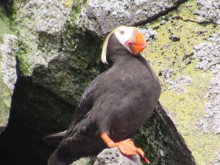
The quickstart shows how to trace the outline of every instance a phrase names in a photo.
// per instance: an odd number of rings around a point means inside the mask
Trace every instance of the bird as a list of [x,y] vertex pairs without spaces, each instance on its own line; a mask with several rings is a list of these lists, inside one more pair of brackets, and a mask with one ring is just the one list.
[[107,35],[102,46],[101,57],[102,62],[106,64],[111,64],[110,68],[95,78],[88,86],[85,90],[73,115],[72,122],[67,130],[63,132],[46,136],[43,140],[60,143],[58,147],[53,153],[48,161],[48,165],[67,165],[80,158],[86,156],[96,155],[106,148],[118,147],[122,154],[129,157],[129,156],[137,154],[147,163],[150,161],[145,157],[142,149],[135,146],[134,142],[130,138],[151,115],[159,99],[161,91],[161,87],[158,78],[148,62],[140,53],[146,48],[147,44],[145,36],[138,28],[130,26],[119,26]]

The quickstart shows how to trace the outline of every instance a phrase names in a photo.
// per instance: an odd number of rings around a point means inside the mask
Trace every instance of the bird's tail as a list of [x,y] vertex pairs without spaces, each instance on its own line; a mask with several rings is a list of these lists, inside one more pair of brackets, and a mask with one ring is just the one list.
[[70,138],[68,138],[62,141],[59,146],[54,152],[51,156],[48,162],[48,165],[68,165],[72,163],[74,161],[80,158],[80,157],[96,155],[97,154],[105,148],[107,147],[106,145],[101,138],[88,137],[80,140],[75,141],[74,139]]
[[68,165],[68,164],[62,161],[59,161],[57,157],[57,155],[58,149],[56,149],[53,153],[48,161],[48,165]]
[[45,140],[48,144],[52,144],[57,145],[62,141],[64,136],[66,133],[66,131],[62,131],[64,132],[60,132],[55,134],[49,135],[45,137],[44,138],[44,142]]

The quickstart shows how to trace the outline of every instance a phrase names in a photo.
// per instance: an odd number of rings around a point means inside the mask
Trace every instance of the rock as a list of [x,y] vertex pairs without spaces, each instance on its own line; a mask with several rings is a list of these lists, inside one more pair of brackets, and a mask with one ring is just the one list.
[[[4,38],[2,45],[1,43],[1,48],[0,50],[2,55],[1,64],[1,71],[0,75],[2,75],[0,79],[1,84],[0,99],[1,97],[0,105],[1,109],[0,114],[0,124],[7,126],[11,104],[11,99],[13,92],[15,83],[17,79],[16,68],[16,59],[13,53],[14,52],[13,48],[13,44],[15,44],[17,39],[18,38],[14,35],[10,34],[6,34],[2,37]],[[1,130],[0,132],[1,134]]]
[[[163,18],[146,26],[153,29],[157,32],[154,40],[153,38],[149,44],[150,48],[146,50],[146,57],[150,62],[152,66],[160,76],[160,81],[163,87],[163,91],[160,98],[161,103],[168,112],[178,131],[183,137],[192,153],[195,159],[198,164],[206,163],[215,165],[219,164],[219,136],[218,132],[219,124],[219,115],[217,112],[219,108],[218,102],[219,94],[218,95],[219,79],[218,73],[219,67],[219,55],[218,57],[219,44],[218,40],[219,36],[219,31],[216,24],[208,22],[203,24],[199,22],[194,14],[198,10],[196,2],[190,1],[183,4],[178,7],[178,13],[170,12],[167,16],[167,20],[165,25],[160,24]],[[176,42],[168,38],[174,34],[180,37],[180,41]]]
[[94,165],[125,165],[142,165],[140,158],[138,155],[134,155],[129,158],[121,154],[117,146],[113,148],[109,149],[104,149],[97,157],[95,163],[94,161]]
[[155,109],[151,118],[147,120],[144,124],[139,130],[133,137],[137,146],[141,146],[141,144],[145,144],[144,149],[146,157],[147,157],[150,162],[150,164],[156,165],[163,164],[168,164],[172,165],[176,164],[181,165],[196,165],[195,159],[194,158],[186,142],[178,131],[170,116],[168,111],[162,107],[160,103],[159,102],[157,106]]
[[9,20],[6,15],[6,12],[2,4],[0,4],[0,31],[1,29],[0,36],[0,126],[0,135],[3,130],[7,125],[10,111],[11,103],[11,98],[13,93],[14,87],[14,85],[17,79],[16,68],[16,58],[14,54],[15,51],[16,53],[17,45],[16,47],[17,37],[13,33],[8,26],[10,24]]
[[[71,14],[71,5],[68,5],[64,2],[46,0],[48,1],[40,1],[32,0],[27,2],[23,2],[20,4],[16,4],[24,7],[21,8],[18,6],[18,13],[15,22],[18,24],[16,32],[20,34],[18,37],[19,51],[14,53],[18,56],[20,74],[24,76],[31,76],[34,84],[42,86],[56,94],[56,95],[70,104],[75,105],[79,99],[80,94],[75,95],[74,93],[82,93],[83,89],[80,85],[84,87],[88,84],[90,80],[96,76],[99,72],[97,59],[100,55],[96,52],[101,48],[95,44],[99,44],[100,40],[96,38],[94,41],[90,34],[81,32],[73,24],[74,21]],[[80,45],[82,43],[87,44],[86,49]],[[93,48],[93,52],[89,50]],[[58,84],[60,85],[53,85]]]
[[80,159],[72,163],[71,165],[93,165],[96,158],[97,157],[83,157],[85,158],[80,158]]
[[89,0],[87,4],[83,7],[77,21],[77,25],[83,29],[91,31],[95,33],[99,36],[102,37],[112,30],[116,27],[122,25],[134,25],[143,24],[164,14],[169,12],[171,10],[178,7],[182,3],[186,0],[160,0],[156,1],[140,0],[131,1],[133,0],[122,1],[112,0],[103,2],[102,0]]
[[87,157],[81,158],[78,160],[72,163],[71,165],[85,165],[83,164],[90,165],[142,165],[141,159],[140,159],[139,155],[134,155],[130,157],[127,157],[122,154],[121,153],[118,148],[119,147],[115,147],[110,149],[109,148],[105,149],[95,157]]
[[[194,58],[199,59],[199,63],[198,61],[196,68],[206,71],[210,71],[213,75],[211,79],[207,90],[206,97],[207,99],[204,105],[203,113],[203,117],[197,122],[197,126],[200,131],[200,133],[205,134],[209,134],[209,131],[216,136],[219,136],[220,132],[220,71],[219,73],[220,67],[220,56],[219,52],[220,48],[220,33],[213,35],[209,40],[213,43],[201,43],[195,47],[194,48]],[[211,162],[214,164],[218,164],[220,161],[219,156],[220,158],[220,149],[217,149],[216,154],[216,158]]]
[[197,2],[198,6],[198,10],[196,12],[197,15],[200,15],[196,18],[202,22],[212,22],[218,24],[220,24],[220,5],[218,0],[208,0],[210,1],[202,0],[198,0]]

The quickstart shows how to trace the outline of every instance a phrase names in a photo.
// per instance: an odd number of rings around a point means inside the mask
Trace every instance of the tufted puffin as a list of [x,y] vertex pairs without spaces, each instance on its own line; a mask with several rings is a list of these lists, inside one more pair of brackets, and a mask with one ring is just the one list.
[[143,34],[136,27],[119,26],[110,33],[109,33],[105,40],[102,48],[101,59],[103,63],[111,63],[112,67],[94,79],[85,90],[74,113],[72,122],[67,131],[51,135],[45,137],[45,141],[61,141],[58,147],[54,152],[48,161],[48,165],[67,165],[79,158],[84,156],[95,155],[102,151],[103,149],[108,147],[111,148],[117,146],[123,155],[130,156],[138,153],[145,162],[150,163],[144,156],[144,152],[139,148],[137,148],[129,137],[137,131],[139,127],[143,124],[145,120],[151,116],[152,112],[158,101],[161,91],[159,80],[147,61],[141,56],[140,52],[144,50],[146,46],[146,40]]

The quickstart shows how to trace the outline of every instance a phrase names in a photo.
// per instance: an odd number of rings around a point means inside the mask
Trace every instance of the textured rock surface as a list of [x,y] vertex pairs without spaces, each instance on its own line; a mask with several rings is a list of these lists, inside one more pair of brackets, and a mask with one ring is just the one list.
[[[148,41],[150,49],[146,49],[145,54],[147,59],[149,59],[153,67],[160,76],[160,79],[163,86],[163,91],[160,100],[162,104],[168,111],[176,126],[188,145],[195,159],[198,164],[210,164],[219,165],[219,142],[220,138],[218,133],[219,123],[219,78],[218,74],[219,72],[219,26],[211,20],[203,22],[199,19],[197,14],[201,9],[196,1],[189,1],[179,6],[177,10],[179,12],[174,11],[148,24],[147,27],[156,31],[154,38]],[[173,40],[173,36],[177,36],[179,40]],[[218,13],[218,20],[220,15]],[[146,28],[147,25],[142,26]]]
[[129,158],[121,154],[118,148],[116,147],[109,149],[105,149],[95,157],[85,157],[78,160],[72,163],[71,165],[106,165],[142,165],[142,163],[140,158],[138,155],[134,155],[130,157]]
[[[16,3],[18,9],[17,14],[17,18],[15,22],[19,26],[16,26],[19,37],[20,50],[17,52],[19,60],[19,66],[21,74],[25,76],[29,76],[32,75],[33,79],[33,83],[40,85],[53,92],[62,99],[74,105],[76,104],[76,100],[78,100],[79,96],[83,89],[79,85],[79,84],[84,87],[88,82],[87,78],[94,78],[98,73],[96,66],[93,65],[94,55],[97,58],[94,54],[98,49],[94,45],[98,43],[99,39],[92,43],[90,34],[81,34],[81,32],[74,27],[71,13],[72,9],[70,5],[66,5],[65,1],[44,1],[30,0],[32,1]],[[81,43],[85,43],[82,47]],[[89,50],[93,48],[93,52]]]
[[199,0],[197,1],[198,7],[198,9],[196,13],[196,14],[200,15],[196,18],[203,22],[212,22],[218,24],[220,24],[220,2],[217,0],[208,0],[210,1],[203,0]]
[[[202,134],[214,134],[215,136],[219,136],[220,134],[220,71],[219,73],[220,67],[220,52],[219,54],[220,46],[220,33],[217,33],[208,40],[212,42],[211,43],[205,42],[207,43],[202,43],[195,47],[194,48],[194,58],[199,60],[196,67],[202,70],[207,71],[211,71],[212,75],[213,75],[210,81],[206,95],[207,102],[206,100],[203,111],[203,116],[201,120],[197,122],[197,126]],[[216,155],[218,156],[211,163],[216,164],[220,163],[220,148],[217,148]]]
[[71,165],[85,165],[83,164],[88,165],[93,165],[96,158],[97,157],[84,157],[82,158],[81,158],[78,160],[72,163]]
[[9,20],[6,15],[6,11],[2,4],[0,4],[0,134],[4,129],[8,122],[10,106],[11,102],[11,97],[13,93],[14,85],[16,81],[17,77],[16,72],[16,61],[14,53],[13,55],[14,50],[13,45],[15,45],[17,38],[12,32],[9,27],[10,23]]
[[138,155],[134,155],[129,158],[121,154],[118,148],[116,147],[115,147],[111,149],[106,149],[101,152],[97,157],[95,163],[94,161],[94,165],[114,165],[118,164],[125,165],[142,165],[140,158]]
[[89,0],[87,4],[82,8],[81,12],[77,21],[77,25],[87,30],[89,30],[95,33],[99,36],[102,36],[113,30],[116,27],[122,25],[131,25],[142,24],[155,18],[163,14],[168,12],[174,8],[175,8],[186,0],[165,0],[167,1],[161,0],[155,1],[141,0],[137,0],[133,1],[133,0],[122,1],[112,0],[108,1],[96,0]]
[[152,116],[139,130],[137,134],[135,134],[133,138],[138,146],[142,146],[142,144],[146,144],[143,148],[145,151],[146,157],[150,160],[151,164],[159,165],[160,164],[170,164],[175,165],[173,164],[182,165],[195,165],[196,163],[188,147],[183,138],[179,133],[167,112],[159,103]]
[[[14,0],[13,6],[7,6],[0,5],[0,42],[1,46],[0,55],[0,83],[1,87],[0,94],[0,115],[4,114],[3,120],[7,122],[8,110],[11,106],[9,125],[0,137],[0,164],[5,165],[12,164],[24,164],[41,165],[45,164],[54,148],[46,145],[42,140],[45,135],[64,130],[69,123],[76,104],[86,85],[98,74],[105,69],[100,63],[101,39],[105,34],[118,25],[124,24],[131,25],[137,25],[148,39],[148,46],[143,54],[150,62],[160,79],[163,89],[160,101],[169,112],[165,112],[163,108],[158,108],[153,115],[133,137],[136,144],[144,149],[152,165],[178,164],[176,165],[195,164],[192,154],[198,164],[216,165],[220,164],[219,103],[220,94],[219,87],[220,78],[219,71],[220,62],[219,51],[219,34],[220,30],[219,23],[219,2],[215,0],[190,0],[186,2],[182,0],[152,1],[145,0],[133,1],[107,1],[91,0],[87,1],[55,0],[31,0],[27,1],[19,0]],[[175,124],[175,127],[167,114],[171,117]],[[0,130],[4,130],[4,126],[0,125]],[[14,92],[11,103],[11,97],[13,88]],[[80,161],[91,162],[83,159]],[[15,56],[18,56],[15,64]]]

